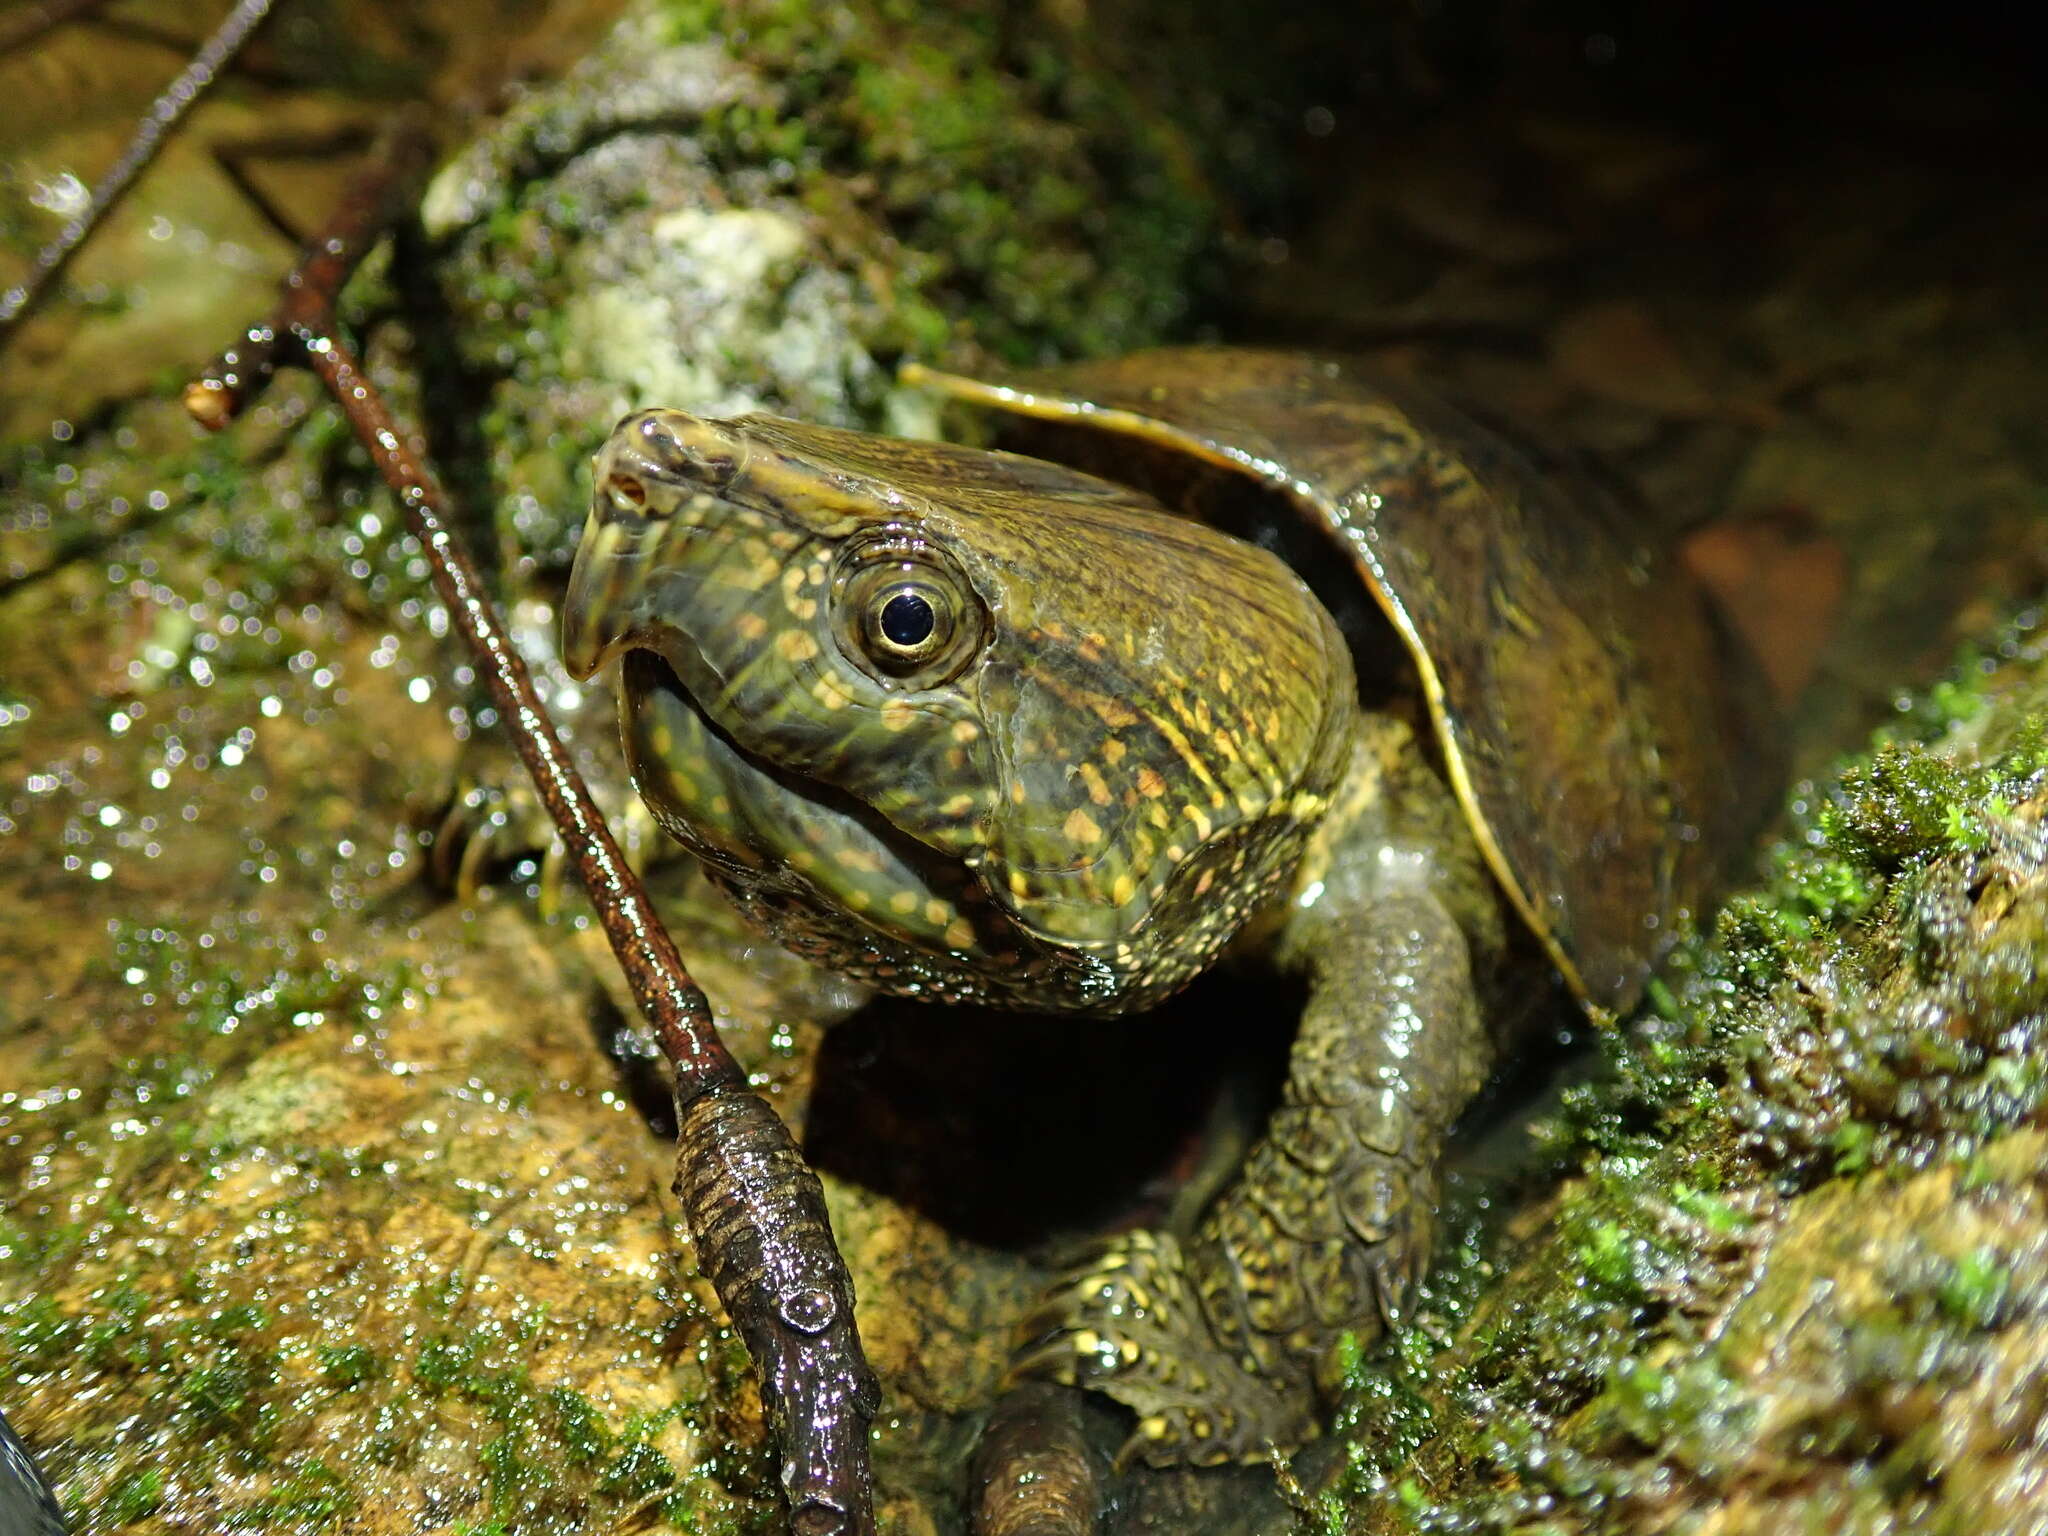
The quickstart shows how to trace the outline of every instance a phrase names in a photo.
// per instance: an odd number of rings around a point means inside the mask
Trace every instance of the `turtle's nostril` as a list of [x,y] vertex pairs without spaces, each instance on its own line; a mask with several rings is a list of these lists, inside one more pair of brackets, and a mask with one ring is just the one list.
[[731,481],[739,463],[732,442],[716,425],[674,410],[656,410],[643,413],[634,425],[648,461],[662,473],[714,489]]
[[677,472],[688,472],[689,458],[678,436],[663,419],[663,412],[649,411],[642,414],[634,425],[641,444],[654,463]]
[[637,510],[644,510],[647,504],[647,493],[644,484],[632,475],[620,474],[612,477],[609,488],[613,498]]

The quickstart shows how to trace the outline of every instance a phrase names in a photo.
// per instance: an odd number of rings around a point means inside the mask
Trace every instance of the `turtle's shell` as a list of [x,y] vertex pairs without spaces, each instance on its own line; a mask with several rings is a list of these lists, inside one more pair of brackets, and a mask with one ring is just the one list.
[[1052,427],[1031,439],[1032,451],[1140,484],[1205,516],[1229,500],[1199,493],[1203,483],[1260,484],[1273,494],[1253,516],[1286,518],[1286,505],[1321,534],[1320,547],[1280,544],[1314,586],[1355,571],[1405,645],[1441,743],[1447,773],[1500,884],[1575,989],[1595,1007],[1627,1007],[1686,911],[1696,909],[1753,826],[1757,787],[1770,779],[1753,759],[1759,690],[1682,567],[1651,547],[1648,521],[1597,479],[1550,462],[1410,388],[1369,379],[1341,362],[1289,353],[1191,347],[1156,351],[1039,374],[986,380],[913,368],[908,376],[957,398]]

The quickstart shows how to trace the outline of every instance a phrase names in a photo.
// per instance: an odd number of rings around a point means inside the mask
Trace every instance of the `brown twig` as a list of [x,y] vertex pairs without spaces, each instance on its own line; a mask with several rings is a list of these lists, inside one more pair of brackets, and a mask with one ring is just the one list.
[[232,11],[169,86],[155,100],[113,166],[94,188],[85,208],[68,221],[56,237],[39,251],[26,278],[0,293],[0,346],[40,299],[110,209],[154,157],[165,137],[216,80],[221,69],[237,54],[270,11],[273,0],[238,0]]
[[560,741],[466,551],[448,526],[442,492],[337,330],[334,302],[347,276],[388,227],[426,163],[422,136],[401,132],[398,145],[348,196],[328,228],[308,245],[271,324],[254,328],[186,391],[187,408],[207,427],[227,426],[281,361],[302,362],[320,376],[403,507],[409,528],[429,555],[436,588],[466,642],[582,880],[632,990],[674,1069],[680,1139],[676,1185],[702,1264],[763,1374],[763,1396],[779,1446],[795,1536],[854,1536],[873,1531],[867,1433],[880,1397],[854,1328],[852,1282],[833,1243],[820,1187],[782,1123],[754,1093],[717,1033],[709,1009]]

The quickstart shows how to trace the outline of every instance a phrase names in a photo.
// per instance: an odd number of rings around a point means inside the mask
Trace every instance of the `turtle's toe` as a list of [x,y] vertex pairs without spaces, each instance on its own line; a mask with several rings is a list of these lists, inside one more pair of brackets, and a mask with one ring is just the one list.
[[1138,1424],[1117,1458],[1124,1466],[1138,1459],[1155,1466],[1258,1462],[1296,1448],[1315,1433],[1310,1393],[1264,1374],[1254,1356],[1233,1354],[1218,1341],[1202,1310],[1183,1248],[1171,1234],[1141,1231],[1121,1234],[1054,1286],[1024,1324],[1024,1342],[1012,1364],[1012,1377],[1053,1381],[1103,1393],[1136,1413]]

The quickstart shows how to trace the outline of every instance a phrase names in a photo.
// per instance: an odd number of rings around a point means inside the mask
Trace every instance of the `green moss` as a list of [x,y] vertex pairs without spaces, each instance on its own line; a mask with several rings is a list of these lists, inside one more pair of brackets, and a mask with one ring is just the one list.
[[341,1476],[315,1457],[294,1462],[283,1481],[265,1496],[266,1514],[279,1525],[295,1529],[323,1530],[332,1527],[356,1507],[357,1499]]
[[2007,1300],[2014,1287],[2013,1272],[1996,1250],[1981,1246],[1956,1260],[1950,1274],[1941,1282],[1937,1293],[1940,1306],[1946,1315],[1971,1328],[1986,1329],[1997,1326]]
[[431,1391],[443,1391],[467,1385],[476,1357],[476,1346],[472,1339],[457,1337],[444,1337],[428,1341],[423,1345],[412,1366],[413,1378]]
[[1981,837],[1968,810],[1974,787],[1966,770],[1921,748],[1886,744],[1868,761],[1844,768],[1835,797],[1819,816],[1823,835],[1854,864],[1888,873],[1956,846],[1981,847]]
[[125,1475],[116,1482],[93,1511],[94,1520],[111,1528],[138,1521],[155,1512],[162,1498],[163,1484],[161,1472],[153,1467]]
[[1756,1413],[1755,1401],[1729,1376],[1713,1353],[1676,1358],[1666,1364],[1639,1358],[1624,1362],[1612,1373],[1587,1426],[1589,1434],[1628,1442],[1660,1453],[1692,1474],[1712,1474],[1733,1457],[1750,1435]]
[[329,1384],[341,1391],[362,1385],[380,1373],[381,1365],[374,1351],[363,1345],[321,1346],[316,1352],[321,1376]]
[[604,1492],[626,1503],[639,1503],[652,1494],[673,1486],[676,1480],[675,1470],[666,1456],[644,1441],[628,1444],[608,1462],[600,1476],[598,1486]]
[[[1789,831],[1762,886],[1732,901],[1712,930],[1682,947],[1642,1017],[1604,1039],[1605,1072],[1573,1092],[1545,1134],[1560,1167],[1582,1170],[1504,1291],[1484,1294],[1464,1339],[1413,1384],[1442,1433],[1417,1448],[1414,1467],[1339,1479],[1340,1530],[1608,1529],[1669,1503],[1678,1478],[1733,1488],[1760,1465],[1758,1388],[1693,1322],[1742,1294],[1757,1233],[1797,1192],[1863,1189],[1947,1164],[1978,1200],[2014,1199],[1994,1154],[2000,1138],[2048,1119],[2048,761],[2040,712],[2028,704],[2040,647],[2027,635],[2007,649],[2020,680],[1966,657],[1960,677],[1906,708],[1866,753],[1794,793]],[[1932,1434],[1898,1440],[1882,1407],[1913,1383],[1961,1382],[2048,1285],[1995,1243],[1941,1254],[1941,1233],[1908,1231],[1835,1346],[1841,1381],[1837,1416],[1796,1431],[1824,1452],[1870,1468],[1873,1508],[1949,1463]],[[1362,1428],[1380,1359],[1367,1362],[1337,1423],[1354,1464],[1378,1464]]]

